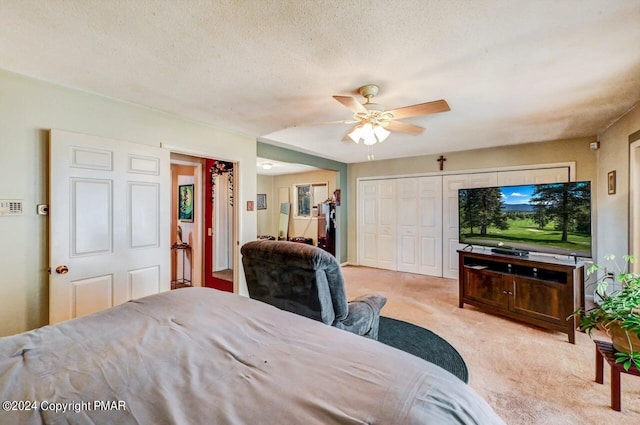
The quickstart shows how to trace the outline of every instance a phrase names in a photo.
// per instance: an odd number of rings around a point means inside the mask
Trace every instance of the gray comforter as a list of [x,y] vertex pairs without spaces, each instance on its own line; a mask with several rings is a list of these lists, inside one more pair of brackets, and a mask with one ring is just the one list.
[[4,403],[0,415],[0,424],[26,423],[31,424],[289,424],[503,424],[490,407],[466,384],[442,369],[423,360],[370,339],[364,338],[241,296],[202,288],[187,288],[139,299],[99,313],[10,337],[0,338],[0,401]]

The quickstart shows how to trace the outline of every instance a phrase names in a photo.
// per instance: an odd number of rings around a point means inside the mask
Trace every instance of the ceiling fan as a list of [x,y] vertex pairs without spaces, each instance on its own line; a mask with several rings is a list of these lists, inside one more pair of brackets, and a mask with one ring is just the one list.
[[449,111],[450,107],[445,100],[440,100],[413,105],[386,111],[382,105],[372,102],[373,97],[379,93],[379,87],[374,84],[368,84],[359,88],[359,92],[367,101],[363,104],[351,96],[342,96],[336,95],[332,97],[342,104],[353,112],[353,121],[343,121],[347,123],[357,123],[342,140],[345,141],[351,140],[358,144],[361,140],[366,145],[371,145],[384,141],[392,131],[413,135],[417,135],[423,132],[425,128],[397,120],[416,116]]

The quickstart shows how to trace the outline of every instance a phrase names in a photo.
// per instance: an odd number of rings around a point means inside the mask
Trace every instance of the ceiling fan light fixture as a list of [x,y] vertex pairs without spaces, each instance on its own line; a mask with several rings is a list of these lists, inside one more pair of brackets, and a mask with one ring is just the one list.
[[390,132],[390,131],[379,125],[374,125],[376,126],[372,129],[376,137],[378,142],[381,143],[389,136]]
[[376,123],[367,122],[357,126],[347,135],[357,144],[361,141],[365,144],[363,145],[371,146],[377,143],[381,143],[389,136],[390,132],[380,125]]
[[361,135],[364,144],[368,146],[374,145],[378,141],[374,132],[374,130],[373,125],[369,122],[368,122],[363,125]]
[[362,137],[363,129],[362,125],[358,125],[347,135],[357,144],[359,144],[361,137]]
[[376,139],[374,134],[372,132],[371,134],[367,134],[363,139],[363,141],[364,145],[371,146],[377,143],[377,139]]

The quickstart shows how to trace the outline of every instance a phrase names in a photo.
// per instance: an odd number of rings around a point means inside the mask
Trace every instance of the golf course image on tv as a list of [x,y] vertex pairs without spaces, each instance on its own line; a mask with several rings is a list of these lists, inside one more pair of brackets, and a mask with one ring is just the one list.
[[459,242],[464,244],[508,248],[512,249],[582,257],[591,257],[591,186],[589,180],[579,182],[559,183],[460,189],[458,193],[459,211]]

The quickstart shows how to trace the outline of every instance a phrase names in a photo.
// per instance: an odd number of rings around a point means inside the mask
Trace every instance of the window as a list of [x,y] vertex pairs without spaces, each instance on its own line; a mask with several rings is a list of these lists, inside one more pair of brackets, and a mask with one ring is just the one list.
[[295,217],[317,217],[317,205],[327,200],[328,198],[328,183],[324,182],[325,183],[301,184],[295,184],[293,190],[294,195]]

